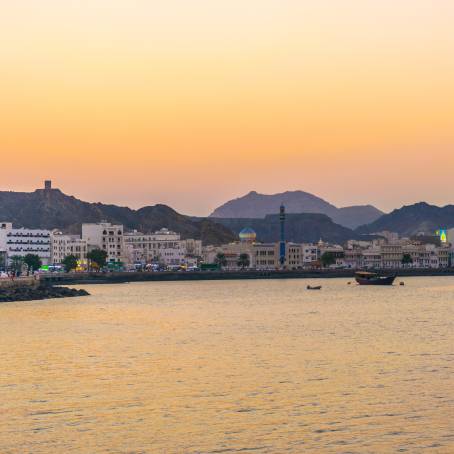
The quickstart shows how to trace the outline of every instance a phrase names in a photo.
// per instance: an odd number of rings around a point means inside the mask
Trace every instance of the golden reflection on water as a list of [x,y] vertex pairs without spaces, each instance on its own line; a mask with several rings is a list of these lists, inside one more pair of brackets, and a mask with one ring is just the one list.
[[369,452],[454,452],[454,278],[407,278],[405,287],[383,288],[348,286],[346,280],[322,280],[322,292],[306,292],[306,280],[157,283],[87,286],[91,297],[0,305],[0,453],[139,453],[280,452],[364,453]]

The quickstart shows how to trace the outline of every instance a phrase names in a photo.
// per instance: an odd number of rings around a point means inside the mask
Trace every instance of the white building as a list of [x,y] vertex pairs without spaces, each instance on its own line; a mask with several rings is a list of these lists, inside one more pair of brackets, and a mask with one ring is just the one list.
[[24,257],[29,254],[33,254],[39,256],[43,264],[47,265],[50,261],[50,231],[42,229],[31,229],[21,228],[19,229],[13,228],[12,223],[8,222],[0,222],[0,251],[5,251],[9,261],[14,256]]
[[302,244],[302,264],[304,268],[309,268],[317,265],[318,261],[320,257],[320,252],[317,246],[318,245],[310,244]]
[[61,264],[64,258],[70,255],[75,256],[79,262],[85,262],[87,258],[88,246],[87,240],[82,239],[77,235],[67,235],[55,229],[51,234],[51,264]]
[[123,225],[113,225],[107,222],[102,222],[100,223],[88,223],[82,224],[82,239],[86,241],[88,249],[88,251],[99,248],[107,252],[107,262],[120,262],[124,260],[123,241]]
[[202,254],[202,244],[200,240],[188,239],[182,240],[179,234],[164,228],[151,234],[146,234],[135,231],[125,233],[123,237],[125,255],[127,263],[138,263],[147,264],[154,263],[166,266],[193,265]]

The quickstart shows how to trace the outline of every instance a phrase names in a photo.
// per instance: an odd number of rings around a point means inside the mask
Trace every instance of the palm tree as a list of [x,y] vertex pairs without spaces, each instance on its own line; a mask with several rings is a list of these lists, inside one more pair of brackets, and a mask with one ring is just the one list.
[[249,255],[245,253],[241,253],[238,259],[237,264],[243,270],[248,267],[249,267],[250,263]]
[[17,275],[21,273],[24,264],[24,260],[23,257],[15,255],[10,258],[11,262],[11,264],[10,266],[12,271]]
[[224,253],[222,252],[220,252],[216,255],[215,262],[221,269],[227,265],[227,260]]

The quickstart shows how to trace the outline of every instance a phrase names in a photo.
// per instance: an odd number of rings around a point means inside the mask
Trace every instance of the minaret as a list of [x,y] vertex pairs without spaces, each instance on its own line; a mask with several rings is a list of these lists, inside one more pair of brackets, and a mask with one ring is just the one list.
[[279,249],[280,253],[279,261],[280,261],[281,268],[284,268],[285,262],[285,255],[286,250],[285,239],[285,206],[282,204],[280,207],[280,213],[279,217],[280,221],[280,245]]

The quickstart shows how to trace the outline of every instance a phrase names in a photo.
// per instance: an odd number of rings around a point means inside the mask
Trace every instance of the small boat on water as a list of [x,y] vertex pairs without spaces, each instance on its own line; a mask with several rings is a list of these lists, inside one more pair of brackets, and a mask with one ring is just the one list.
[[367,272],[363,271],[355,273],[355,279],[359,285],[392,285],[396,278],[396,274],[389,276],[382,276],[376,273],[372,272]]
[[322,286],[321,285],[319,286],[312,286],[308,285],[307,288],[307,290],[321,290]]

